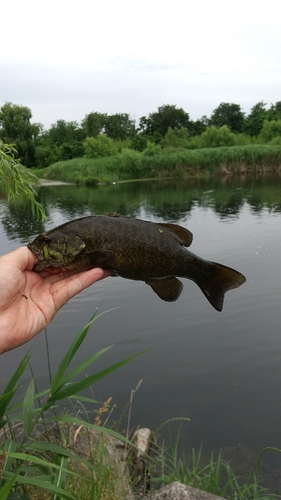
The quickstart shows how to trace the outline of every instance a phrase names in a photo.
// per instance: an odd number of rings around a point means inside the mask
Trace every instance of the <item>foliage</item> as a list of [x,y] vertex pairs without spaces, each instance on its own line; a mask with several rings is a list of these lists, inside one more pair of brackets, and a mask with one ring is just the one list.
[[18,156],[16,157],[21,159],[22,164],[28,167],[34,164],[35,152],[35,145],[34,141],[39,134],[42,126],[39,124],[31,124],[30,120],[32,116],[31,110],[27,107],[14,104],[7,102],[0,109],[0,140],[8,144],[12,143],[15,145]]
[[144,134],[142,134],[138,133],[140,134],[135,134],[129,143],[129,148],[141,152],[145,150],[147,146],[147,136],[146,138]]
[[259,141],[267,143],[267,142],[271,142],[272,140],[277,138],[280,142],[281,136],[281,119],[277,120],[270,121],[266,120],[263,122],[263,126],[259,135]]
[[107,116],[106,114],[97,112],[92,112],[88,114],[87,114],[81,123],[81,126],[83,130],[85,138],[86,137],[96,137],[100,134],[104,133],[104,128]]
[[52,124],[46,135],[47,135],[48,139],[52,141],[55,145],[60,146],[66,143],[70,143],[74,141],[82,141],[85,137],[83,131],[80,127],[77,121],[73,121],[67,122],[61,119],[54,124]]
[[176,105],[163,105],[158,108],[157,112],[150,113],[148,117],[141,117],[139,126],[141,131],[145,134],[152,137],[158,142],[168,131],[169,127],[173,129],[175,128],[188,127],[189,123],[189,114],[185,112],[182,108],[177,108]]
[[[147,141],[159,144],[167,151],[186,149],[195,149],[211,146],[206,144],[206,136],[201,137],[206,131],[207,127],[213,126],[221,128],[227,126],[230,132],[235,133],[235,142],[229,137],[223,141],[218,140],[211,142],[212,147],[221,144],[246,145],[264,141],[264,137],[260,135],[265,121],[277,121],[281,119],[281,100],[272,105],[266,110],[266,104],[262,101],[254,106],[248,116],[244,115],[239,104],[222,102],[213,112],[210,118],[204,116],[200,119],[193,121],[189,119],[189,114],[175,105],[162,105],[154,112],[140,118],[138,129],[128,113],[118,113],[109,115],[105,113],[95,112],[88,113],[81,122],[73,121],[58,120],[46,131],[41,124],[31,122],[32,113],[28,107],[7,103],[0,109],[0,138],[8,143],[14,143],[21,159],[21,163],[29,167],[45,167],[57,161],[68,160],[84,156],[84,142],[87,137],[94,138],[105,136],[114,140],[117,150],[114,154],[121,151],[123,147],[142,152],[147,148],[147,157],[151,146],[147,146]],[[280,144],[280,137],[276,134],[271,140],[273,144]]]
[[[94,403],[92,399],[77,396],[79,392],[91,386],[99,380],[123,366],[140,354],[133,355],[99,372],[91,374],[87,377],[83,376],[77,382],[77,377],[109,350],[112,346],[93,354],[74,368],[69,368],[74,357],[85,338],[92,323],[103,314],[95,314],[77,335],[61,361],[56,373],[51,379],[50,388],[39,393],[36,389],[36,381],[32,378],[25,392],[24,398],[15,404],[11,404],[13,399],[20,387],[20,378],[25,372],[30,360],[30,355],[26,355],[16,370],[0,397],[0,436],[4,441],[0,447],[0,461],[2,456],[0,476],[0,489],[13,490],[18,492],[25,493],[27,485],[33,485],[51,493],[54,500],[59,498],[74,499],[79,497],[73,495],[73,488],[70,486],[78,481],[87,481],[87,471],[91,480],[91,484],[96,483],[96,489],[102,476],[97,476],[98,470],[94,464],[89,461],[78,456],[74,451],[70,451],[62,442],[58,444],[42,439],[42,425],[46,430],[56,422],[58,429],[58,422],[65,424],[75,424],[99,431],[125,441],[127,440],[115,431],[90,423],[77,416],[59,415],[57,409],[57,404],[66,398],[80,400],[83,408],[83,402]],[[17,426],[22,426],[22,433],[16,432]],[[97,500],[101,498],[100,491],[97,496],[91,497]],[[77,463],[82,466],[83,475]]]
[[200,143],[201,147],[206,148],[211,148],[225,146],[233,146],[235,143],[235,135],[232,133],[227,125],[220,126],[222,127],[211,126],[207,127],[200,137]]
[[47,219],[44,208],[36,199],[37,195],[34,187],[37,183],[37,177],[19,164],[19,160],[15,158],[17,152],[13,146],[5,144],[0,140],[0,188],[7,194],[9,202],[20,197],[26,202],[30,202],[33,214],[34,214],[43,221]]
[[280,120],[281,118],[281,101],[277,101],[275,104],[271,104],[271,105],[267,112],[267,118],[269,121],[274,120]]
[[36,147],[35,154],[35,164],[36,166],[40,166],[42,168],[46,167],[53,163],[54,163],[59,160],[61,155],[60,148],[54,144],[46,141]]
[[161,153],[162,151],[161,146],[150,141],[147,142],[147,147],[144,149],[143,154],[145,156],[153,156]]
[[118,156],[118,162],[116,165],[121,178],[124,179],[136,179],[141,178],[145,171],[142,167],[141,160],[141,156],[142,154],[134,150],[128,148],[124,148]]
[[41,176],[47,179],[61,180],[67,182],[77,182],[82,185],[87,177],[92,176],[97,177],[101,183],[104,178],[112,181],[173,176],[181,172],[182,176],[207,175],[212,172],[221,173],[221,171],[230,173],[251,171],[256,172],[266,170],[280,170],[281,158],[281,150],[280,146],[254,144],[250,145],[226,147],[177,150],[169,152],[162,152],[149,156],[130,149],[123,148],[122,153],[111,157],[87,159],[81,158],[70,160],[66,162],[58,162],[43,170],[36,171]]
[[263,126],[263,123],[267,117],[266,104],[262,101],[252,107],[250,113],[245,120],[244,124],[243,131],[251,136],[258,136]]
[[118,114],[110,115],[106,117],[104,125],[104,134],[108,137],[112,139],[118,139],[125,140],[129,139],[134,135],[135,131],[135,125],[134,120],[130,119],[129,114],[125,113],[120,113]]
[[171,129],[173,128],[169,127],[167,132],[164,137],[161,141],[161,145],[163,149],[184,149],[188,147],[190,135],[188,129],[183,127],[179,128],[177,128]]
[[241,132],[243,128],[244,118],[245,114],[242,111],[240,105],[232,103],[228,103],[222,102],[213,112],[211,116],[209,121],[209,125],[212,125],[217,127],[221,127],[225,125],[229,128],[231,132]]
[[221,451],[216,457],[213,451],[208,460],[204,460],[201,449],[197,452],[192,448],[191,458],[183,453],[179,457],[179,433],[170,451],[162,452],[161,476],[154,478],[155,483],[168,484],[177,481],[194,487],[199,489],[230,500],[269,500],[278,499],[277,495],[268,493],[266,489],[262,488],[254,471],[248,480],[244,481],[237,477],[229,464],[224,460]]
[[87,137],[84,142],[85,158],[97,158],[111,156],[117,154],[117,149],[115,144],[113,140],[105,135],[100,135],[96,137]]

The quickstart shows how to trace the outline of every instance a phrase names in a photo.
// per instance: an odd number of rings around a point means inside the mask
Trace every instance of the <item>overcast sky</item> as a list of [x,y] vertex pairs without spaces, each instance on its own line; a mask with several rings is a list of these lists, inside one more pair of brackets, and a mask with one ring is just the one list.
[[32,112],[32,122],[40,122],[47,128],[58,119],[81,121],[90,111],[109,113],[129,113],[135,120],[154,111],[163,104],[173,104],[183,108],[193,120],[209,114],[222,102],[238,103],[247,114],[253,105],[262,100],[269,105],[281,100],[281,51],[280,0],[268,0],[264,2],[256,0],[174,0],[169,2],[162,0],[75,0],[9,0],[1,3],[0,54],[0,107],[6,102],[28,106]]

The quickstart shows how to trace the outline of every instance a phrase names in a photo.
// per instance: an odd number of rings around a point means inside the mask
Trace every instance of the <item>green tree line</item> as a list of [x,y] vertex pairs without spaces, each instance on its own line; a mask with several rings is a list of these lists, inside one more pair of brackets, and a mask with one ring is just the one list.
[[161,105],[156,111],[140,118],[138,126],[128,113],[120,113],[109,115],[105,113],[91,112],[84,117],[81,122],[73,121],[58,120],[46,131],[41,123],[32,123],[32,112],[28,107],[7,102],[0,109],[0,140],[7,144],[13,144],[18,152],[18,157],[23,165],[27,167],[46,167],[57,161],[67,160],[84,156],[92,158],[112,156],[123,150],[145,151],[148,156],[162,152],[183,149],[196,149],[212,147],[258,144],[281,144],[281,100],[268,106],[262,101],[252,107],[249,114],[244,113],[239,104],[221,102],[209,117],[205,116],[195,121],[191,120],[188,113],[175,105]]

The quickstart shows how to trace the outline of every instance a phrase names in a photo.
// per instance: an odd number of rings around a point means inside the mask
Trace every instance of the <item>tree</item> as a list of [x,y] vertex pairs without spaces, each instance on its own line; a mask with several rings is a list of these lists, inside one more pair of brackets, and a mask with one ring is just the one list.
[[56,121],[56,123],[51,125],[51,126],[47,133],[47,138],[49,138],[52,142],[58,146],[61,146],[66,143],[77,142],[81,142],[86,136],[83,130],[79,125],[77,121],[73,121],[67,122],[61,119]]
[[189,130],[191,138],[193,136],[201,135],[206,129],[209,123],[209,119],[205,116],[202,117],[202,118],[195,121],[190,120]]
[[262,101],[252,107],[250,113],[247,117],[244,124],[243,131],[248,134],[252,136],[258,136],[261,131],[263,124],[267,117],[266,104]]
[[226,124],[232,132],[242,132],[245,116],[245,115],[242,111],[240,105],[232,103],[228,103],[222,102],[213,112],[211,116],[209,121],[209,125],[214,125],[212,126],[220,127]]
[[169,127],[172,129],[184,127],[189,129],[190,123],[189,118],[189,114],[185,112],[182,108],[177,108],[176,105],[163,105],[158,108],[158,112],[150,113],[148,117],[141,117],[139,124],[139,127],[142,132],[147,135],[154,139],[155,142],[160,142],[161,138],[163,138],[168,131]]
[[88,114],[87,114],[83,120],[82,119],[81,126],[82,128],[86,137],[95,137],[104,132],[104,127],[106,122],[107,114],[105,114],[97,112],[92,112]]
[[0,188],[7,194],[9,202],[19,197],[23,197],[24,201],[29,201],[31,204],[32,211],[37,217],[43,221],[47,220],[46,214],[43,206],[36,200],[37,194],[34,187],[37,183],[37,178],[29,171],[20,165],[19,160],[16,159],[17,153],[16,149],[12,145],[4,144],[4,142],[0,140]]
[[130,118],[129,114],[125,113],[120,113],[118,114],[110,115],[106,116],[104,127],[104,134],[108,137],[112,139],[128,140],[128,139],[132,138],[135,133],[135,122]]
[[27,107],[10,103],[10,102],[3,104],[0,110],[0,139],[6,143],[12,143],[15,145],[17,153],[21,159],[21,163],[28,167],[34,165],[35,151],[35,141],[42,128],[42,124],[31,124],[30,120],[32,116],[31,110]]
[[267,112],[267,118],[269,121],[274,120],[280,120],[281,118],[281,101],[277,101],[275,104],[271,104],[271,106]]

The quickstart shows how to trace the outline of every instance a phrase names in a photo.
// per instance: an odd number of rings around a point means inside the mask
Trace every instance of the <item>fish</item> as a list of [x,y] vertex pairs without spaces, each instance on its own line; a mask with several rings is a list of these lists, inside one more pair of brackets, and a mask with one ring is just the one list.
[[177,278],[186,278],[196,283],[210,303],[218,311],[222,311],[225,293],[242,285],[246,280],[245,276],[236,270],[218,263],[205,260],[192,253],[187,249],[193,241],[193,235],[189,230],[179,225],[171,223],[153,222],[112,214],[86,216],[63,224],[39,235],[27,247],[37,256],[32,271],[39,272],[54,269],[82,271],[97,267],[110,271],[114,274],[127,279],[144,281],[157,294],[159,298],[167,302],[172,302],[178,299],[183,289],[182,281]]

